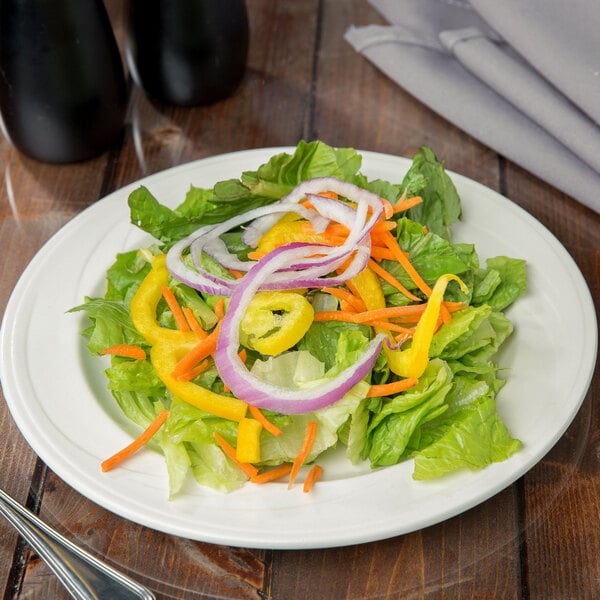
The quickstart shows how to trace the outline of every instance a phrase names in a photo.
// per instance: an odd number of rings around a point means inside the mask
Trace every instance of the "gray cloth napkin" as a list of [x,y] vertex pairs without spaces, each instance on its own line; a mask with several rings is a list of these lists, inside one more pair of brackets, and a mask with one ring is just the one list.
[[432,109],[483,143],[600,214],[600,16],[600,2],[596,0],[501,0],[368,0],[391,25],[371,25],[349,28],[345,40],[393,80]]

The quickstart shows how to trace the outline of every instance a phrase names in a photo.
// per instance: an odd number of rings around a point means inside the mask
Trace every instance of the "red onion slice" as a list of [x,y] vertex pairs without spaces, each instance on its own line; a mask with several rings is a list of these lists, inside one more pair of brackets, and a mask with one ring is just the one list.
[[[364,251],[364,245],[369,243],[368,234],[381,215],[383,209],[380,198],[375,194],[350,183],[331,177],[311,179],[301,183],[287,196],[277,203],[255,209],[234,217],[223,223],[203,227],[172,247],[167,256],[167,265],[173,277],[200,291],[229,296],[239,282],[207,272],[200,263],[201,252],[207,252],[226,268],[244,272],[252,268],[256,261],[242,261],[228,251],[220,237],[224,233],[249,221],[254,224],[261,219],[279,219],[281,214],[292,211],[311,221],[315,230],[322,229],[332,219],[349,227],[349,235],[342,245],[328,248],[322,256],[306,259],[306,255],[302,256],[302,262],[287,265],[273,274],[263,289],[290,289],[295,286],[319,285],[318,280],[327,276],[327,285],[334,285],[345,280],[366,266],[368,258]],[[349,268],[349,274],[330,279],[329,274],[339,267],[357,249]],[[356,209],[344,202],[317,195],[327,191],[332,191],[356,203]],[[319,212],[296,204],[308,196]],[[183,253],[189,248],[195,269],[185,264]],[[370,207],[371,215],[367,215]]]
[[303,255],[314,252],[319,246],[307,244],[292,244],[275,249],[253,267],[239,282],[231,297],[227,311],[221,323],[221,329],[214,358],[217,369],[224,383],[228,386],[235,396],[255,406],[287,414],[300,414],[310,412],[329,405],[339,400],[353,387],[368,375],[381,349],[383,334],[378,336],[369,343],[359,361],[322,385],[314,388],[290,389],[277,386],[263,381],[251,373],[238,356],[239,346],[239,328],[241,320],[254,296],[274,272],[298,260]]

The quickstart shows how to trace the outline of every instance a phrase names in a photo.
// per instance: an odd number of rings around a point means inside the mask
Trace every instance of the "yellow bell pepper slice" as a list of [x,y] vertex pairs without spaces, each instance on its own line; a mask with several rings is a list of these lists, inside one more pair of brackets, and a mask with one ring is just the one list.
[[260,462],[261,453],[260,452],[260,435],[263,428],[261,424],[254,419],[244,418],[238,422],[236,453],[236,457],[239,461],[249,463],[255,463]]
[[301,294],[290,291],[276,291],[274,292],[260,292],[256,294],[250,303],[240,325],[240,336],[244,343],[262,354],[274,356],[287,350],[300,341],[314,320],[314,309],[308,300]]
[[168,284],[169,274],[166,264],[166,257],[163,253],[153,257],[151,270],[144,279],[130,302],[130,312],[134,326],[150,345],[160,340],[170,340],[177,343],[184,343],[197,341],[196,335],[191,332],[183,332],[161,326],[156,319],[157,306],[162,296],[162,287]]
[[153,257],[152,268],[140,285],[130,304],[130,312],[134,326],[151,346],[150,360],[158,376],[170,392],[179,398],[209,413],[229,419],[239,421],[245,417],[248,405],[240,399],[217,394],[190,381],[179,381],[171,376],[177,362],[199,342],[196,334],[163,327],[156,321],[156,309],[162,295],[162,286],[167,285],[169,275],[166,265],[166,256],[162,254]]
[[247,403],[237,398],[218,394],[191,381],[182,381],[174,379],[171,374],[176,364],[193,346],[174,343],[170,340],[163,340],[157,342],[152,346],[150,356],[152,364],[158,376],[172,394],[194,406],[211,414],[239,422],[245,417],[247,410]]
[[446,287],[450,281],[457,281],[464,293],[468,293],[468,288],[460,278],[453,274],[446,274],[439,277],[433,288],[425,310],[420,318],[413,335],[411,346],[407,350],[391,351],[390,369],[400,376],[419,378],[425,370],[429,361],[429,350],[433,336],[435,332]]
[[[453,274],[446,274],[439,277],[433,288],[425,309],[415,329],[410,348],[403,350],[393,350],[384,343],[383,348],[390,370],[398,376],[406,378],[419,378],[425,370],[429,362],[429,350],[436,327],[445,291],[449,282],[453,280],[458,282],[463,292],[468,293],[468,288],[460,278]],[[367,268],[352,280],[368,310],[376,309],[385,307],[385,298],[377,277],[374,272]]]
[[279,221],[264,234],[262,235],[256,248],[256,252],[266,254],[280,246],[294,242],[315,243],[328,243],[325,236],[307,231],[306,226],[307,222],[303,220],[295,220],[291,221],[285,218]]

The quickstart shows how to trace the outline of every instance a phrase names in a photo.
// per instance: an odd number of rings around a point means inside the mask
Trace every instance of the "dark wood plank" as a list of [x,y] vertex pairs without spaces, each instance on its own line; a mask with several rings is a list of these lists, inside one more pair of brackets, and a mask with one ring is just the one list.
[[[600,564],[597,559],[597,550],[600,546],[600,471],[598,467],[598,452],[600,424],[600,409],[596,392],[589,393],[572,425],[542,462],[524,477],[524,538],[528,566],[526,585],[532,598],[553,598],[559,589],[561,598],[597,598],[600,594]],[[571,254],[588,283],[598,311],[600,294],[600,263],[597,258],[600,245],[600,216],[538,180],[518,167],[508,163],[506,171],[507,194],[547,226]],[[599,376],[597,367],[591,390],[598,390]]]
[[490,501],[442,524],[403,536],[354,547],[275,553],[273,565],[272,597],[293,599],[310,598],[341,600],[364,598],[410,599],[425,598],[518,598],[519,555],[518,536],[514,535],[516,523],[505,523],[499,515],[512,514],[515,500],[510,488]]

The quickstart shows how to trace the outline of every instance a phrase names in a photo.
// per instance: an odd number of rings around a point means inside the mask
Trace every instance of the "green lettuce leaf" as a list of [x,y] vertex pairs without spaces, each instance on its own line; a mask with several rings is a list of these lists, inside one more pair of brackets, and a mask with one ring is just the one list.
[[414,471],[413,476],[417,481],[441,476],[456,470],[465,468],[473,470],[480,469],[492,463],[506,460],[523,446],[520,441],[512,438],[497,412],[494,398],[490,395],[485,395],[456,411],[438,426],[439,437],[417,453],[414,458]]
[[419,195],[423,198],[423,202],[407,211],[409,218],[426,226],[432,232],[444,238],[449,238],[449,227],[462,217],[460,199],[452,181],[444,169],[444,164],[438,160],[429,148],[421,147],[419,152],[413,158],[413,163],[403,180],[403,187],[410,189],[412,195]]

